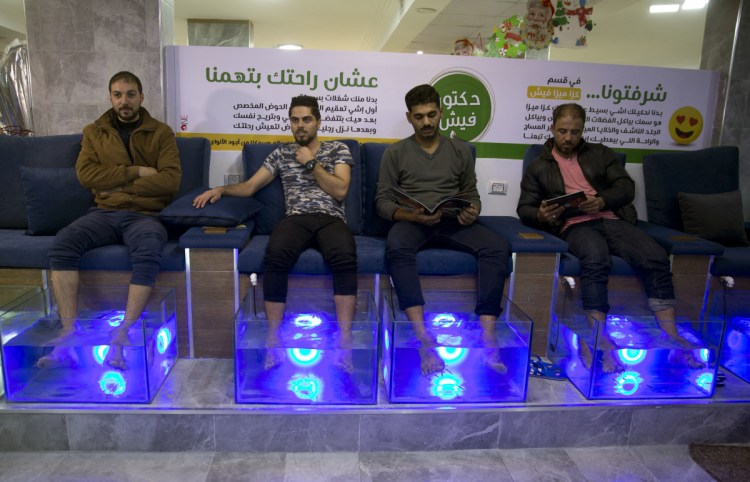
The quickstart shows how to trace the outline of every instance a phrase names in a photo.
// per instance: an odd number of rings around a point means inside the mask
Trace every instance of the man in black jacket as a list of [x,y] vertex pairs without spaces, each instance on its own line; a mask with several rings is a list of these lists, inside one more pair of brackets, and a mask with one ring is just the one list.
[[[524,223],[556,234],[568,243],[570,252],[580,260],[582,304],[590,324],[605,320],[609,310],[607,285],[610,266],[610,255],[620,256],[630,264],[644,283],[649,305],[664,332],[682,347],[681,358],[689,366],[695,369],[704,365],[689,351],[696,347],[677,333],[675,319],[675,299],[668,255],[660,245],[643,231],[635,227],[637,215],[632,202],[634,198],[634,183],[612,149],[600,144],[587,143],[582,137],[586,116],[585,109],[576,103],[558,105],[553,112],[551,131],[554,137],[546,142],[539,157],[530,164],[523,176],[517,214]],[[571,214],[570,208],[546,200],[582,190],[586,197]],[[601,363],[605,372],[613,372],[620,368],[614,356],[612,341],[606,335],[602,339],[606,350]],[[590,367],[591,358],[590,347],[585,343],[581,343],[582,356],[586,365]]]

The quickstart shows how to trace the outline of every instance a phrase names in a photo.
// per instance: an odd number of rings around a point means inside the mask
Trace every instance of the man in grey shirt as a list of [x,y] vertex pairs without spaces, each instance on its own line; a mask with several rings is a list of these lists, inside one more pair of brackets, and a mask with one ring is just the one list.
[[[477,191],[473,157],[467,142],[448,138],[438,133],[442,112],[439,93],[431,86],[425,84],[413,88],[406,94],[407,118],[415,134],[388,147],[384,153],[380,168],[376,196],[378,215],[395,223],[387,236],[386,258],[399,302],[399,307],[411,321],[420,344],[421,371],[425,375],[442,371],[446,365],[435,350],[436,340],[427,331],[424,318],[424,302],[416,261],[417,252],[428,244],[467,252],[476,256],[478,261],[478,298],[475,310],[481,325],[487,365],[502,374],[508,370],[499,357],[494,329],[497,318],[501,311],[501,301],[505,280],[509,271],[509,245],[503,238],[476,222],[481,209],[480,197]],[[470,202],[465,207],[443,207],[430,214],[428,210],[403,201],[404,193],[426,206],[434,206],[442,199],[459,194]]]

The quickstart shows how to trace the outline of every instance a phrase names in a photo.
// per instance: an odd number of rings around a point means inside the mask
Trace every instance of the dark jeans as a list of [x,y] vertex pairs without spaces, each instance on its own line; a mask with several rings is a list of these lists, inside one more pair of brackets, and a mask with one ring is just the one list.
[[624,259],[634,270],[643,282],[648,297],[663,300],[674,300],[674,290],[668,255],[658,243],[642,230],[623,220],[602,219],[574,225],[565,230],[561,235],[564,240],[568,242],[570,252],[578,258],[581,264],[581,288],[583,309],[587,311],[595,310],[606,314],[610,310],[607,287],[611,260],[610,255],[615,255]]
[[506,240],[485,227],[476,223],[466,226],[460,225],[455,218],[445,218],[433,227],[406,221],[397,222],[389,231],[386,244],[386,257],[389,269],[399,301],[399,309],[425,305],[416,262],[416,253],[427,245],[452,249],[473,254],[478,258],[478,299],[475,311],[476,315],[499,315],[501,311],[501,303],[505,280],[509,272],[509,259],[510,247]]
[[157,218],[139,213],[92,208],[89,212],[58,232],[48,253],[52,270],[69,271],[77,271],[81,256],[87,251],[102,246],[122,243],[128,247],[133,266],[130,283],[135,285],[154,286],[160,266],[163,251],[167,242],[167,231]]
[[356,246],[352,233],[343,220],[326,214],[304,214],[285,217],[276,224],[269,239],[264,259],[264,297],[266,301],[282,303],[286,302],[289,272],[303,251],[312,247],[320,250],[324,259],[333,272],[334,295],[357,295],[357,267]]

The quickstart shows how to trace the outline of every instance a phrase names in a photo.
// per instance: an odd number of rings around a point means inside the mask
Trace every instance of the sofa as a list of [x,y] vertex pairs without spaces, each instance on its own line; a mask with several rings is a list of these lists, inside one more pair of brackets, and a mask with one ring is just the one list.
[[[0,211],[0,271],[4,285],[29,284],[46,285],[46,271],[49,267],[47,254],[57,231],[87,212],[94,204],[92,194],[80,185],[76,177],[74,166],[81,147],[82,134],[35,137],[0,136],[0,201],[3,207]],[[123,245],[111,245],[94,249],[84,254],[80,266],[82,284],[127,284],[132,267],[127,248]],[[170,239],[164,250],[158,284],[175,287],[178,304],[178,327],[186,334],[187,324],[184,292],[185,252],[179,245],[179,236],[186,230],[183,225],[169,224]],[[178,138],[177,143],[183,172],[179,191],[173,198],[177,199],[192,190],[207,186],[210,157],[210,142],[203,138]]]
[[746,290],[750,285],[750,248],[747,243],[750,224],[745,222],[740,191],[739,149],[735,146],[716,146],[692,151],[656,153],[644,157],[643,165],[648,221],[662,229],[686,232],[697,243],[714,245],[718,249],[713,254],[709,269],[709,289],[705,293],[707,303],[711,293],[719,289],[730,288],[736,284]]
[[[284,200],[281,182],[278,178],[253,196],[260,205],[251,219],[244,220],[239,228],[230,229],[222,235],[208,234],[194,226],[179,241],[188,252],[191,286],[206,283],[234,286],[232,298],[221,298],[221,294],[212,291],[210,297],[193,287],[193,331],[206,340],[226,339],[231,333],[231,324],[220,320],[231,317],[250,285],[250,274],[262,275],[264,254],[273,226],[284,214]],[[382,275],[385,288],[388,271],[385,259],[385,238],[392,223],[377,216],[374,199],[381,158],[388,144],[372,142],[362,143],[348,139],[341,139],[349,148],[354,160],[349,191],[345,203],[348,225],[354,234],[357,250],[360,287],[373,290],[375,301],[379,301]],[[507,295],[538,321],[535,329],[545,330],[553,281],[552,276],[560,253],[567,251],[566,243],[552,235],[522,225],[517,218],[508,216],[481,216],[479,221],[504,237],[510,243],[512,251],[512,274],[506,286]],[[477,266],[474,255],[442,248],[428,248],[419,252],[417,262],[420,275],[436,280],[441,289],[466,289],[472,285]],[[325,287],[330,271],[319,251],[307,248],[293,267],[289,286],[297,279],[314,277],[312,284]],[[243,147],[242,158],[245,179],[252,176],[277,144],[247,144]],[[197,340],[195,356],[230,356],[231,345],[207,347]],[[193,268],[198,265],[205,266],[198,272]],[[228,308],[234,302],[233,311]]]

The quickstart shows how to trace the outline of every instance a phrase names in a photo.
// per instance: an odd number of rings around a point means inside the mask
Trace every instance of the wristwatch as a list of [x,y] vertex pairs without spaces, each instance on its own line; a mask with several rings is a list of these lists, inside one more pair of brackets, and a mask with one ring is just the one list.
[[316,159],[312,159],[308,161],[304,166],[306,170],[311,171],[317,165],[317,161]]

